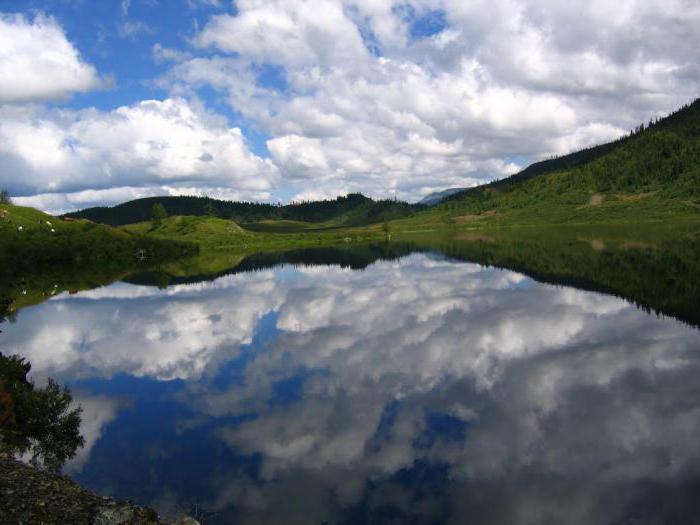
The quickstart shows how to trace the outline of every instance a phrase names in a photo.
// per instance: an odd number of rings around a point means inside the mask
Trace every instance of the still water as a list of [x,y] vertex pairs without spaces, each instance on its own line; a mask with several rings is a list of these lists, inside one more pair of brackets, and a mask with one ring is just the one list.
[[638,523],[697,523],[700,506],[700,330],[668,316],[651,314],[614,295],[539,282],[521,273],[448,258],[435,250],[406,251],[403,255],[359,265],[338,264],[298,253],[295,264],[259,264],[222,274],[213,280],[177,279],[165,287],[147,274],[88,291],[62,294],[19,312],[14,323],[3,323],[2,346],[29,358],[36,383],[51,377],[70,386],[84,410],[81,430],[87,442],[64,470],[91,490],[148,505],[169,516],[192,512],[209,523]]

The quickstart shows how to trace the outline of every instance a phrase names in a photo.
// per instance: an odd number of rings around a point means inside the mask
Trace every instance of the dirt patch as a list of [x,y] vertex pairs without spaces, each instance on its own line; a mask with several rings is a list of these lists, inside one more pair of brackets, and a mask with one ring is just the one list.
[[482,242],[490,244],[496,244],[496,240],[494,238],[479,234],[475,233],[472,234],[468,233],[462,233],[453,237],[454,239],[460,241],[478,242]]
[[606,249],[606,245],[604,241],[600,239],[594,239],[590,241],[591,248],[595,251],[597,252],[601,252]]
[[636,194],[616,194],[615,197],[620,200],[625,202],[634,201],[639,201],[643,199],[652,196],[657,192],[653,191],[651,192],[642,193]]
[[640,242],[629,241],[624,243],[620,246],[624,249],[629,249],[644,250],[648,251],[657,249],[657,246],[653,244]]
[[495,216],[497,212],[494,210],[490,210],[480,214],[468,214],[455,217],[455,221],[461,223],[465,222],[469,222],[486,218]]
[[589,203],[590,206],[601,206],[604,200],[604,195],[599,193],[597,193],[592,195],[590,200]]

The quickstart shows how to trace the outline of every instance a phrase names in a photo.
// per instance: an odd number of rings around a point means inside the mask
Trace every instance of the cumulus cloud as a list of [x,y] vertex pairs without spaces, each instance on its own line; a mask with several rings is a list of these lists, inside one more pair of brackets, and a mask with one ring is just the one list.
[[[231,106],[257,122],[272,136],[267,148],[284,176],[308,194],[308,180],[315,180],[313,193],[323,194],[351,190],[413,198],[438,188],[453,185],[471,185],[510,174],[521,166],[507,159],[536,159],[611,140],[639,122],[675,108],[696,95],[698,80],[693,51],[700,43],[693,28],[700,20],[700,9],[685,2],[630,2],[623,7],[599,2],[563,6],[550,0],[479,2],[446,1],[378,2],[328,0],[311,4],[301,1],[237,2],[235,14],[213,16],[193,41],[196,46],[236,55],[244,70],[268,63],[284,69],[283,94],[257,89],[249,76],[246,90],[218,78],[215,58],[196,66],[211,68],[214,88],[228,90]],[[172,71],[170,81],[180,88],[192,82],[194,64]],[[437,14],[444,23],[433,32],[420,33],[419,22]],[[650,28],[654,37],[641,36],[638,27]]]
[[68,40],[63,30],[53,18],[38,14],[33,19],[20,15],[8,15],[0,13],[0,103],[19,103],[63,99],[77,92],[84,92],[99,87],[102,82],[93,66],[83,61],[78,51]]
[[[185,45],[156,43],[151,56],[165,71],[154,79],[143,79],[151,87],[168,91],[168,100],[180,106],[224,102],[243,130],[266,138],[269,160],[255,159],[261,170],[243,169],[245,176],[218,177],[217,191],[242,198],[329,196],[353,191],[412,200],[449,186],[469,186],[510,175],[529,162],[614,139],[647,119],[665,114],[696,97],[700,80],[696,57],[700,6],[683,0],[633,0],[622,5],[599,1],[562,4],[553,0],[412,0],[406,1],[326,0],[307,2],[300,0],[240,0],[233,8],[222,2],[191,0],[191,7],[219,7],[213,14],[200,14]],[[93,68],[83,62],[53,18],[5,16],[0,46],[0,101],[17,102],[59,98],[94,87],[99,80]],[[119,143],[119,154],[94,153],[96,184],[78,175],[72,183],[33,187],[27,174],[27,155],[2,152],[11,187],[22,196],[37,196],[32,202],[62,199],[65,207],[82,201],[81,192],[141,188],[143,195],[169,188],[174,166],[162,159],[145,164],[142,153]],[[58,162],[59,157],[51,137],[95,124],[92,112],[44,110],[20,117],[41,146],[50,146],[42,159],[34,158],[29,164]],[[180,158],[180,171],[201,173],[187,187],[209,189],[213,169]],[[220,137],[226,125],[209,112],[196,108],[197,115],[208,114],[194,127]],[[148,100],[115,110],[97,112],[105,122],[124,112],[138,113]],[[135,35],[146,27],[122,25],[122,35]],[[113,173],[109,185],[101,174],[107,169]],[[246,187],[264,180],[264,189]],[[120,4],[127,15],[130,2]]]
[[33,108],[0,107],[0,175],[10,181],[9,190],[16,194],[34,196],[17,202],[64,204],[133,194],[136,187],[141,194],[151,194],[165,186],[174,192],[212,188],[215,193],[233,195],[243,198],[267,198],[276,175],[276,168],[270,161],[262,159],[251,152],[240,129],[228,127],[223,119],[191,104],[182,98],[144,101],[107,112],[92,109],[79,111],[70,110],[38,111]]

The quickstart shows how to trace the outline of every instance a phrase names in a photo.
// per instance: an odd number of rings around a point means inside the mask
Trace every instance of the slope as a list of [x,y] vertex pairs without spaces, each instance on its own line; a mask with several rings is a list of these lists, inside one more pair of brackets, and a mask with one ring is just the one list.
[[584,222],[610,219],[632,221],[648,219],[666,219],[673,216],[698,216],[700,209],[700,99],[665,118],[647,126],[640,126],[634,133],[615,142],[535,165],[512,177],[468,190],[449,197],[431,212],[440,215],[448,222],[470,222],[481,219],[494,220],[498,218],[513,222]]
[[0,264],[25,267],[27,265],[48,262],[73,261],[100,261],[104,264],[110,264],[122,261],[133,261],[137,251],[150,259],[167,259],[197,253],[196,245],[181,242],[165,241],[138,236],[107,226],[84,220],[65,221],[32,208],[9,205],[0,205]]
[[196,243],[203,247],[209,247],[213,245],[230,248],[243,248],[249,241],[250,235],[234,222],[214,217],[178,216],[165,218],[158,226],[149,221],[122,226],[120,229],[127,233],[161,239],[175,239]]

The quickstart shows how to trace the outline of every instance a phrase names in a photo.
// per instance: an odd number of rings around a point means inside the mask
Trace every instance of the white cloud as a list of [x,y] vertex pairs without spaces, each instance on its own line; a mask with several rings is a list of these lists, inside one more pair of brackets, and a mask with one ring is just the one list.
[[[611,140],[638,123],[675,108],[697,95],[698,78],[693,66],[700,37],[693,29],[700,21],[700,7],[679,0],[672,2],[628,2],[623,6],[601,2],[565,6],[552,0],[477,2],[446,1],[378,2],[328,0],[320,3],[237,1],[235,15],[214,15],[194,39],[196,46],[236,54],[239,75],[221,74],[218,56],[195,63],[201,73],[193,79],[194,64],[180,64],[167,80],[178,88],[206,84],[206,69],[214,79],[209,84],[228,93],[231,106],[262,126],[272,137],[267,146],[283,175],[304,193],[331,193],[341,188],[413,198],[443,186],[468,185],[512,173],[510,158],[536,159]],[[440,32],[423,39],[410,36],[414,19],[435,9],[443,10],[447,26]],[[254,69],[263,63],[282,67],[287,85],[282,94],[255,85]],[[638,27],[650,28],[655,38],[641,37]]]
[[223,50],[249,56],[261,63],[269,62],[286,66],[332,66],[355,60],[367,54],[356,26],[345,14],[341,3],[333,0],[319,0],[312,3],[298,0],[275,0],[268,2],[258,2],[254,0],[243,0],[235,5],[239,12],[238,16],[218,15],[212,17],[205,28],[194,40],[195,44],[201,47],[215,46]]
[[0,13],[0,103],[17,103],[64,99],[76,92],[84,92],[101,86],[101,81],[94,67],[83,61],[79,53],[68,40],[63,30],[53,18],[40,15],[30,19],[20,15],[7,15]]
[[89,459],[92,450],[102,435],[106,426],[116,418],[120,403],[118,400],[102,396],[87,396],[81,393],[77,393],[74,397],[74,405],[82,407],[80,430],[80,435],[84,438],[85,442],[83,446],[77,450],[76,455],[68,461],[64,468],[66,472],[71,473],[80,472]]
[[221,118],[194,106],[183,99],[144,101],[107,112],[93,110],[74,111],[70,110],[38,111],[32,108],[0,108],[0,174],[11,181],[10,190],[21,195],[39,195],[30,198],[37,202],[53,193],[58,201],[88,200],[92,197],[116,196],[123,192],[133,194],[133,188],[140,188],[141,195],[153,193],[152,188],[168,187],[173,194],[179,189],[195,192],[210,188],[215,192],[234,194],[242,198],[266,198],[276,177],[276,167],[250,152],[240,129],[228,127]]
[[[408,0],[321,0],[240,0],[228,14],[220,12],[196,24],[185,49],[156,44],[151,51],[155,61],[169,68],[159,79],[146,79],[151,87],[167,90],[170,100],[206,100],[227,103],[245,128],[268,135],[269,161],[261,161],[271,176],[220,177],[216,187],[253,198],[286,195],[332,195],[349,191],[411,199],[451,186],[469,186],[511,174],[528,162],[614,139],[649,118],[660,116],[697,97],[700,80],[696,51],[700,46],[700,4],[679,0],[631,0],[623,4],[600,1],[563,3],[552,0]],[[20,16],[3,16],[1,23],[10,30],[0,34],[0,102],[34,101],[59,98],[95,87],[99,82],[96,71],[82,61],[53,18],[37,17],[31,22]],[[71,119],[91,119],[89,112],[61,112],[41,108],[31,116],[33,142],[47,148],[4,160],[11,186],[25,196],[70,193],[65,202],[77,201],[79,192],[118,188],[157,188],[173,174],[173,165],[162,158],[147,169],[130,169],[131,177],[114,176],[109,183],[99,173],[127,162],[129,154],[113,155],[90,168],[98,173],[95,184],[86,177],[74,177],[74,185],[29,187],[24,181],[26,155],[34,156],[32,163],[58,163],[69,158],[52,147],[52,137],[63,132]],[[435,14],[446,23],[429,34],[416,34],[416,21]],[[190,6],[226,7],[224,2],[190,0]],[[248,179],[269,181],[264,190],[247,188]],[[132,35],[145,28],[122,25],[122,33]],[[193,178],[187,187],[208,188]],[[107,121],[120,110],[101,113]],[[224,124],[215,124],[211,131],[217,135]],[[131,2],[123,1],[125,15]]]

